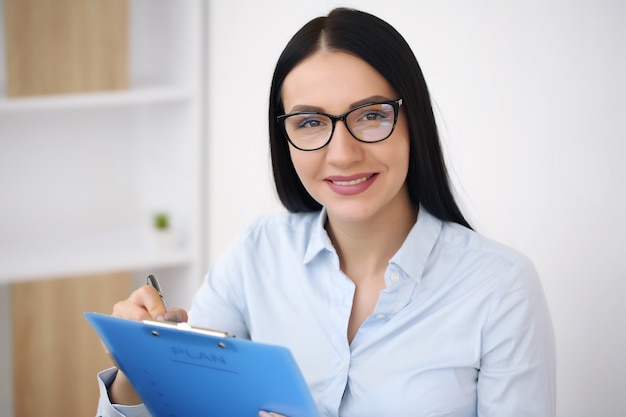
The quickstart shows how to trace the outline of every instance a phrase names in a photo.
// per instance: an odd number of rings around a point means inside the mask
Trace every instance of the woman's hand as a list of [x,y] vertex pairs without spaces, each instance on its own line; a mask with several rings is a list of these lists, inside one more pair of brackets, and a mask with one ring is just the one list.
[[178,308],[172,308],[167,310],[155,288],[149,285],[144,285],[136,290],[125,300],[117,302],[114,306],[112,316],[135,320],[153,319],[177,322],[185,322],[189,319],[187,313],[184,309]]
[[[134,320],[154,319],[159,320],[164,320],[176,322],[186,322],[188,319],[188,314],[184,309],[176,308],[165,309],[166,308],[159,294],[155,288],[149,285],[145,285],[134,291],[126,300],[117,302],[113,308],[112,316]],[[134,405],[141,404],[142,401],[124,374],[118,370],[115,380],[112,383],[108,390],[110,400],[112,404]]]

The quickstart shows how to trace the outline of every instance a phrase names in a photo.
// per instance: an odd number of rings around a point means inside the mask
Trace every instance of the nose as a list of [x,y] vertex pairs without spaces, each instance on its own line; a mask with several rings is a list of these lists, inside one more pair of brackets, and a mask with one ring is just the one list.
[[335,127],[332,138],[331,139],[327,146],[327,153],[326,158],[328,162],[338,166],[346,166],[362,159],[363,155],[362,143],[356,140],[349,131],[343,121],[337,121]]

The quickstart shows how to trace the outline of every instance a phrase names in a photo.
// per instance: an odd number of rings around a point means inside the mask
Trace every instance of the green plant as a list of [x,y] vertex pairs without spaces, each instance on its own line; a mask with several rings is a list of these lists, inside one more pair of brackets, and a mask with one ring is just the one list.
[[158,230],[167,230],[169,227],[169,218],[168,214],[163,212],[159,212],[154,214],[153,221],[154,227]]

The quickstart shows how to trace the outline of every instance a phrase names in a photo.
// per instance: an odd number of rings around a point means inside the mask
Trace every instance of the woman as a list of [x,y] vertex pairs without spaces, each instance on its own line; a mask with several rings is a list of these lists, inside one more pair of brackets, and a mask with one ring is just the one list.
[[[188,317],[191,325],[223,329],[244,338],[287,346],[297,359],[322,416],[362,417],[371,416],[553,416],[555,407],[555,366],[553,334],[549,313],[535,269],[525,257],[473,232],[454,200],[445,167],[427,87],[418,64],[408,44],[390,25],[371,15],[350,9],[336,9],[327,16],[314,19],[293,36],[277,63],[270,94],[269,117],[270,143],[275,181],[279,197],[290,213],[262,218],[253,223],[211,269],[195,297]],[[155,317],[187,321],[187,313],[179,309],[165,310],[153,288],[145,286],[114,306],[113,315],[134,319]],[[121,404],[141,403],[123,375],[113,369],[101,374],[100,415],[115,415],[109,401]]]

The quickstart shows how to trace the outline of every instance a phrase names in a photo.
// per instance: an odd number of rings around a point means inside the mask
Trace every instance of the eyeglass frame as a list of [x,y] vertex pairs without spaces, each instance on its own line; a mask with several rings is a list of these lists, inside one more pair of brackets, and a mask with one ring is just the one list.
[[[295,112],[277,116],[277,121],[281,126],[284,134],[289,143],[295,148],[303,152],[315,151],[324,148],[329,144],[333,137],[337,121],[342,121],[346,128],[353,138],[362,143],[376,143],[381,142],[389,138],[395,130],[400,109],[403,103],[403,98],[395,100],[377,101],[364,103],[355,107],[340,115],[333,115],[328,113],[317,111],[305,111]],[[380,139],[369,141],[358,138],[351,129],[346,120],[349,114],[362,108],[377,104],[387,104],[392,106],[394,110],[394,118],[393,125],[388,135]],[[285,125],[285,120],[292,116],[303,115],[306,114],[315,114],[328,117],[331,121],[331,130],[327,141],[322,145],[313,149],[303,149],[296,145],[290,138]]]

